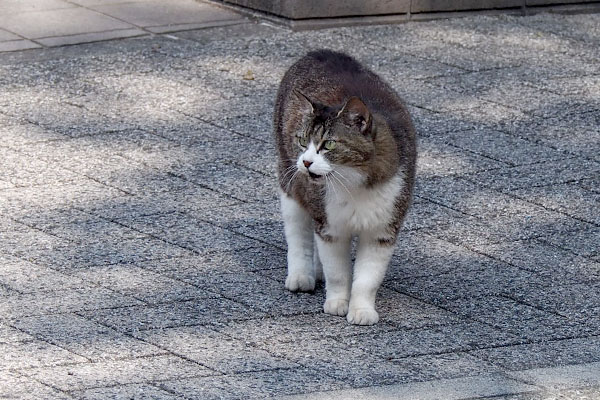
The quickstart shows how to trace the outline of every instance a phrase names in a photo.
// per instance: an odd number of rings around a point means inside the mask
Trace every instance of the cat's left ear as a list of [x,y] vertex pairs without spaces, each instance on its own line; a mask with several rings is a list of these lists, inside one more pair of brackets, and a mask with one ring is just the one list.
[[362,134],[366,134],[370,132],[372,123],[372,117],[366,105],[358,97],[354,96],[348,99],[337,116],[343,116],[346,121],[357,127]]
[[298,89],[293,89],[293,92],[297,98],[301,100],[305,105],[312,115],[316,108],[316,103]]

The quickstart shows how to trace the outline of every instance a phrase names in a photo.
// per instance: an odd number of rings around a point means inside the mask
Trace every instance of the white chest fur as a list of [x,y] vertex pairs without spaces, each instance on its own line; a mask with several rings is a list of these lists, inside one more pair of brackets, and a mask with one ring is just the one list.
[[403,175],[399,173],[387,182],[369,188],[362,186],[347,187],[339,184],[334,184],[328,187],[326,199],[326,209],[328,225],[328,233],[332,235],[355,234],[368,231],[374,232],[385,229],[391,221],[395,208],[395,201],[402,188],[403,182]]

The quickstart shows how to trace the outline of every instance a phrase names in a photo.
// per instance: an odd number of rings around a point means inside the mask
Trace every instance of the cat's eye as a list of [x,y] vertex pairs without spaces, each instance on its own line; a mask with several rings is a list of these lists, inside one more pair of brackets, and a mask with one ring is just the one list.
[[336,141],[332,140],[328,140],[324,142],[324,145],[323,145],[326,150],[333,150],[336,146],[337,145]]
[[298,141],[299,145],[303,147],[307,147],[308,142],[308,138],[303,136],[302,137],[298,137]]

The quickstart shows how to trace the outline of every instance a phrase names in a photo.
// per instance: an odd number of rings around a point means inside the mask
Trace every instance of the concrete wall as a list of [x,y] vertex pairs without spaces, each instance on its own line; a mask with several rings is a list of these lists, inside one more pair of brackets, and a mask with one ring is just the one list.
[[533,6],[582,3],[600,3],[598,0],[221,0],[225,2],[295,20],[318,18],[347,17],[358,16],[372,16],[398,14],[463,11],[490,9],[517,8]]

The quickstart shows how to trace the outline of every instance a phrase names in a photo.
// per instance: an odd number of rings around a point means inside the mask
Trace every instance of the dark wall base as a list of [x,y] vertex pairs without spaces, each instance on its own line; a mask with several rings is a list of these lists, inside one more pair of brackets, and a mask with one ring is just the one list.
[[292,20],[356,17],[375,17],[379,16],[404,15],[409,19],[414,15],[423,13],[456,12],[487,10],[518,9],[525,13],[529,8],[542,6],[575,5],[600,4],[599,0],[450,0],[347,0],[217,0],[223,3],[239,6],[252,10],[263,12],[274,16]]

